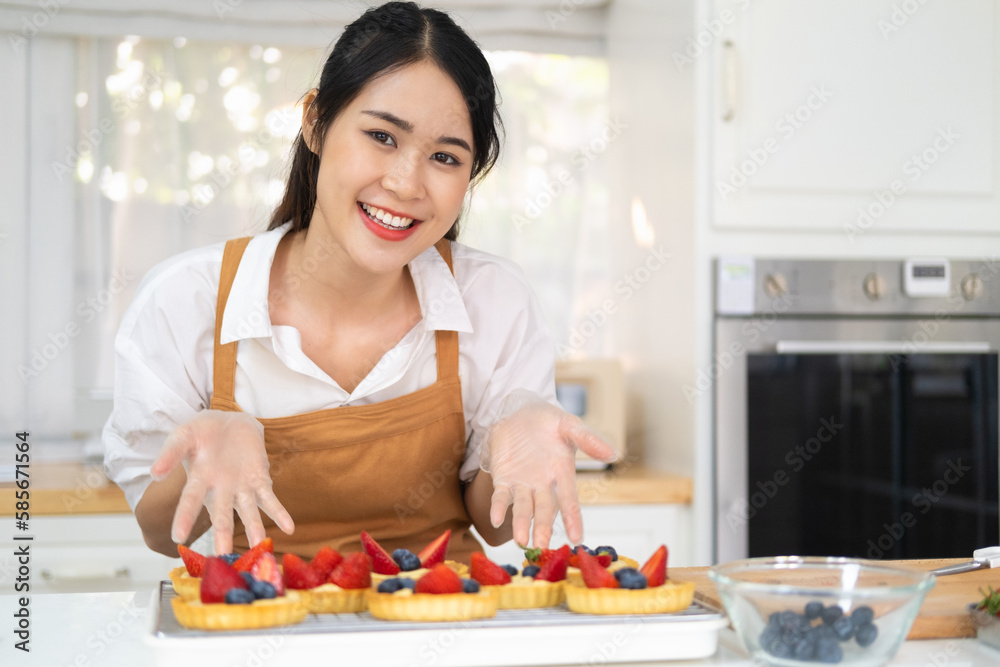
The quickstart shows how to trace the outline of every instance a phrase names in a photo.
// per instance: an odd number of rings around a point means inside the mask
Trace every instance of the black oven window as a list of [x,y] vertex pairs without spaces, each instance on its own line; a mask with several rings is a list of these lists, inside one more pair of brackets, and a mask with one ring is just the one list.
[[753,354],[748,356],[749,506],[754,509],[749,521],[749,556],[798,555],[843,556],[879,559],[969,557],[975,549],[1000,543],[998,532],[998,433],[997,354],[921,354],[904,356],[867,354],[795,355]]

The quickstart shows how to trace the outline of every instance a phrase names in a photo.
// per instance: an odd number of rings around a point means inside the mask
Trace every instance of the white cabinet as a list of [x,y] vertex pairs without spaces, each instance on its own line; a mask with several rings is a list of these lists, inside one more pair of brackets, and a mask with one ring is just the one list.
[[[659,545],[666,544],[669,551],[668,567],[682,567],[696,565],[693,561],[693,545],[691,541],[691,509],[689,505],[677,504],[655,504],[651,505],[618,505],[586,506],[582,508],[584,524],[584,543],[591,548],[606,545],[614,546],[618,552],[642,563],[651,556]],[[485,547],[486,556],[500,564],[510,564],[520,567],[523,560],[523,551],[512,541],[498,547]],[[561,519],[557,519],[550,546],[557,547],[567,542]]]
[[710,158],[707,166],[711,222],[716,228],[842,231],[849,236],[875,232],[921,231],[1000,232],[1000,35],[1000,4],[995,0],[841,0],[827,3],[786,0],[705,0],[695,38],[705,47],[691,43],[688,55],[707,59],[699,63],[708,107]]
[[145,544],[133,514],[94,514],[51,517],[44,516],[31,518],[32,541],[15,542],[9,538],[0,538],[0,583],[3,590],[14,593],[14,585],[20,565],[14,557],[16,546],[30,545],[30,576],[31,594],[143,590],[152,590],[160,580],[166,579],[170,569],[181,565],[180,559],[171,559],[150,550]]

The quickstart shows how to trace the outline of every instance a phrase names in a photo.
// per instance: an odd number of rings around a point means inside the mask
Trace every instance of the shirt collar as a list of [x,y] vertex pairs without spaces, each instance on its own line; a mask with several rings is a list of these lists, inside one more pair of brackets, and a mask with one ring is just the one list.
[[[243,339],[272,337],[272,330],[268,307],[268,298],[271,268],[278,243],[290,228],[290,222],[282,226],[254,237],[247,246],[237,271],[224,312],[219,343],[224,344]],[[457,282],[437,249],[432,246],[411,261],[409,266],[420,305],[425,330],[452,330],[460,332],[473,332],[472,326]]]

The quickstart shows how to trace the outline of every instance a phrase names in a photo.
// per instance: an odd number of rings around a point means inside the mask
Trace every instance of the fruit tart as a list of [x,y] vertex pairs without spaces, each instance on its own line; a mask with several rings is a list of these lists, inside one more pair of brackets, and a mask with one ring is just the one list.
[[601,566],[597,558],[578,547],[577,553],[584,585],[566,584],[566,601],[570,610],[578,613],[597,614],[646,614],[679,612],[687,609],[693,600],[694,582],[675,583],[666,579],[667,548],[663,544],[639,570],[627,567],[612,572]]
[[372,565],[372,586],[376,587],[387,579],[402,576],[416,580],[428,572],[431,567],[444,562],[460,576],[465,576],[468,572],[468,567],[454,561],[446,561],[445,558],[451,534],[450,528],[426,546],[417,555],[406,549],[395,549],[391,556],[371,535],[362,530],[361,543],[366,554],[370,557]]
[[376,589],[367,591],[369,611],[375,618],[393,621],[459,621],[493,617],[496,613],[499,597],[482,590],[478,582],[471,579],[463,579],[446,564],[440,562],[416,581],[407,577],[389,578],[380,583]]
[[286,554],[283,560],[286,583],[299,590],[304,597],[308,610],[313,613],[355,613],[367,610],[366,593],[371,587],[371,562],[367,554],[359,552],[343,556],[330,547],[323,547],[309,564],[291,554]]
[[[613,573],[621,569],[628,568],[639,569],[639,563],[632,559],[624,556],[619,556],[616,549],[611,546],[600,546],[595,549],[590,549],[584,545],[580,545],[588,554],[595,557],[601,565]],[[570,559],[567,575],[567,583],[584,586],[579,566],[579,557],[575,550]]]
[[235,630],[268,628],[301,622],[308,612],[304,603],[296,591],[286,591],[273,553],[263,553],[255,564],[257,576],[250,572],[239,572],[222,558],[210,557],[205,560],[199,588],[199,599],[192,600],[176,597],[171,600],[173,611],[178,622],[185,628],[204,630]]
[[[196,552],[183,545],[179,545],[178,550],[185,566],[172,569],[168,574],[176,593],[185,600],[198,600],[200,580],[206,561],[206,556]],[[268,537],[241,555],[236,553],[225,554],[219,557],[239,572],[250,572],[258,559],[265,553],[273,553],[273,540]]]
[[473,553],[471,557],[470,577],[482,586],[484,590],[498,596],[498,609],[524,609],[557,606],[565,600],[565,581],[567,566],[570,556],[569,545],[565,546],[558,550],[553,550],[553,555],[547,558],[544,566],[529,565],[520,572],[512,565],[501,566],[491,561],[483,554]]

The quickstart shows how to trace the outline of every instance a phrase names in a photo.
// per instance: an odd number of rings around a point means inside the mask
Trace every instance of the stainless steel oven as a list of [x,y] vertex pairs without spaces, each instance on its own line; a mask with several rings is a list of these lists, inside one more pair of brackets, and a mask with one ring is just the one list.
[[768,260],[739,257],[718,260],[714,360],[707,374],[714,383],[715,555],[717,562],[750,556],[795,554],[885,558],[967,557],[975,548],[1000,543],[998,504],[998,351],[1000,347],[1000,261],[952,261],[926,258],[906,261],[818,261]]

